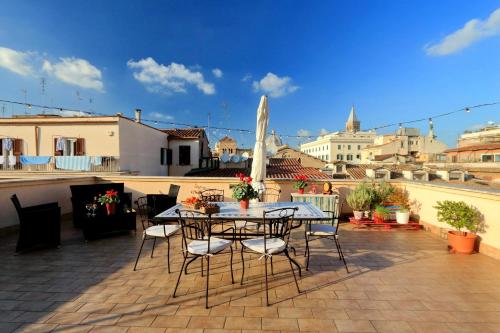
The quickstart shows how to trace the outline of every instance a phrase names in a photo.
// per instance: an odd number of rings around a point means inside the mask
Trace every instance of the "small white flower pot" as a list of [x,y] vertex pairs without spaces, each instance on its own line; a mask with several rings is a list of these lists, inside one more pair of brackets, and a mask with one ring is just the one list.
[[396,219],[397,223],[402,224],[406,224],[409,222],[410,212],[408,211],[404,212],[398,211],[396,211]]
[[363,217],[364,216],[364,212],[362,211],[353,211],[354,217],[357,220],[361,220]]

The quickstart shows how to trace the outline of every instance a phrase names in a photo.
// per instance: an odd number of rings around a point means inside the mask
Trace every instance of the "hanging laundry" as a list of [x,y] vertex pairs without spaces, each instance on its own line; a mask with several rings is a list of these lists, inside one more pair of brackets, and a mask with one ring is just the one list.
[[56,141],[56,150],[59,151],[64,151],[66,147],[66,139],[62,137],[58,137]]
[[82,171],[90,171],[91,163],[91,156],[55,156],[56,168],[65,170]]
[[16,156],[12,155],[9,155],[8,158],[8,165],[11,166],[17,165],[16,164]]
[[10,138],[4,138],[3,140],[2,138],[3,148],[7,151],[11,151],[13,147],[13,140]]
[[21,164],[28,165],[38,165],[49,164],[50,162],[51,156],[28,156],[22,155],[21,154],[20,159]]

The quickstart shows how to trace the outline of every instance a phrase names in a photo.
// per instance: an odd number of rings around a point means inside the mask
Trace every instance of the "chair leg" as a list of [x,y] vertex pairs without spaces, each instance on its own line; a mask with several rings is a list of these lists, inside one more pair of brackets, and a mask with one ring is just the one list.
[[301,293],[296,276],[293,268],[292,261],[293,261],[289,255],[288,251],[285,250],[285,254],[289,260],[289,262],[293,275],[298,292],[299,293]]
[[339,252],[340,255],[344,264],[345,268],[347,273],[349,273],[348,267],[342,250],[341,247],[340,243],[335,237],[335,241],[337,245]]
[[138,253],[134,267],[134,269],[132,270],[136,271],[136,268],[142,251],[146,238],[145,234],[144,236],[143,234],[143,238],[140,248],[139,253]]
[[156,237],[154,237],[153,242],[153,244],[151,254],[151,258],[153,258],[154,252],[156,241]]
[[301,272],[301,268],[299,264],[293,259],[290,257],[288,252],[286,249],[287,256],[293,264],[297,267],[299,272],[299,276],[302,277]]
[[[187,269],[190,264],[194,261],[200,257],[198,256],[193,257],[185,266],[184,269],[186,275],[188,274]],[[185,258],[187,259],[187,254]]]
[[230,247],[230,266],[231,274],[232,284],[234,284],[233,266],[233,249],[231,245]]
[[273,261],[273,258],[271,255],[270,260],[271,269],[271,273],[274,277]]
[[265,270],[265,276],[266,294],[266,303],[268,307],[270,305],[269,301],[268,290],[268,278],[267,261],[268,259],[266,255],[265,257],[265,262],[264,260]]
[[306,270],[308,270],[310,258],[310,254],[309,241],[307,236],[307,234],[305,238],[306,246]]
[[185,263],[186,265],[187,256],[187,254],[184,258],[181,268],[179,272],[179,274],[176,285],[174,290],[173,297],[174,298],[176,297],[176,293],[178,286],[180,282],[181,276],[183,272],[184,268]]
[[[206,284],[206,309],[208,309],[208,299],[209,281],[209,274],[210,260],[210,256],[208,256],[206,257],[207,261]],[[203,257],[202,260],[203,262]]]
[[335,236],[334,235],[333,239],[335,243],[337,249],[339,260],[342,260],[341,251],[339,248],[339,245]]
[[204,274],[204,266],[203,262],[205,261],[201,260],[201,275],[203,278]]
[[243,281],[245,270],[244,255],[243,251],[244,249],[243,244],[241,250],[242,267],[242,274],[241,278],[240,285],[243,285]]
[[170,237],[167,237],[167,265],[169,275],[171,273],[170,264]]

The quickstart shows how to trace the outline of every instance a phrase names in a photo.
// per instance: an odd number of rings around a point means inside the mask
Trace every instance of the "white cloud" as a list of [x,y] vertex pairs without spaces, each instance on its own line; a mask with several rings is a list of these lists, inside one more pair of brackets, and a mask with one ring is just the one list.
[[217,78],[221,78],[223,75],[223,73],[221,69],[217,68],[216,68],[212,70],[213,75]]
[[92,89],[103,92],[104,88],[101,71],[85,59],[71,57],[69,58],[60,58],[60,62],[55,63],[51,63],[47,60],[44,61],[42,70],[52,74],[60,80],[66,83],[84,88]]
[[252,75],[250,74],[246,74],[241,80],[242,82],[246,82],[252,79]]
[[149,117],[154,118],[159,120],[163,120],[170,121],[174,119],[174,117],[170,115],[165,114],[158,112],[152,112],[148,114]]
[[300,129],[297,131],[297,135],[301,137],[308,137],[312,135],[311,131],[304,129]]
[[29,75],[33,73],[33,69],[31,63],[31,56],[34,54],[30,52],[24,52],[18,51],[8,48],[0,47],[0,66],[17,74],[25,76]]
[[215,88],[213,84],[206,82],[202,74],[199,72],[192,71],[182,64],[178,64],[173,62],[169,65],[158,64],[153,58],[149,57],[138,61],[128,60],[127,67],[137,70],[133,74],[134,78],[146,86],[147,90],[152,92],[179,93],[186,93],[186,85],[190,84],[195,86],[206,95],[211,95],[215,93]]
[[325,135],[327,135],[329,132],[327,129],[323,128],[321,130],[320,128],[319,134],[320,136]]
[[298,89],[298,86],[294,86],[291,82],[291,78],[286,76],[280,77],[270,72],[259,81],[253,81],[253,87],[256,92],[262,92],[272,97],[281,97],[294,92]]
[[446,36],[438,43],[425,46],[425,50],[428,55],[437,56],[445,56],[459,51],[482,39],[500,34],[500,8],[492,12],[486,20],[473,19],[465,23],[464,27]]

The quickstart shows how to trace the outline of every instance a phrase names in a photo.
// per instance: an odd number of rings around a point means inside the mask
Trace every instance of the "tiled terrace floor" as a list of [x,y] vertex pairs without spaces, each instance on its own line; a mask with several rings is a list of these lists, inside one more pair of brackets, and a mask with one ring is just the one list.
[[[199,264],[194,264],[191,273],[181,281],[181,297],[175,299],[171,296],[181,261],[180,251],[174,255],[172,275],[166,272],[166,244],[159,245],[152,260],[146,250],[137,272],[131,271],[141,235],[125,234],[87,243],[70,227],[65,227],[62,248],[13,256],[15,238],[9,237],[0,239],[0,332],[230,332],[293,332],[500,332],[500,263],[483,255],[460,256],[447,254],[445,242],[425,232],[386,232],[354,231],[347,226],[342,233],[343,246],[352,273],[347,274],[329,243],[316,242],[312,251],[311,270],[303,275],[299,285],[304,292],[298,296],[288,265],[281,258],[275,257],[275,276],[272,281],[271,297],[274,305],[266,308],[262,261],[255,257],[247,262],[250,266],[244,286],[231,285],[227,264],[230,256],[218,257],[211,276],[210,302],[212,309],[204,309],[204,281],[199,272]],[[297,259],[303,264],[303,241],[296,234]],[[235,256],[235,276],[238,281],[241,274],[240,256]],[[174,248],[179,249],[181,240],[177,236]]]

